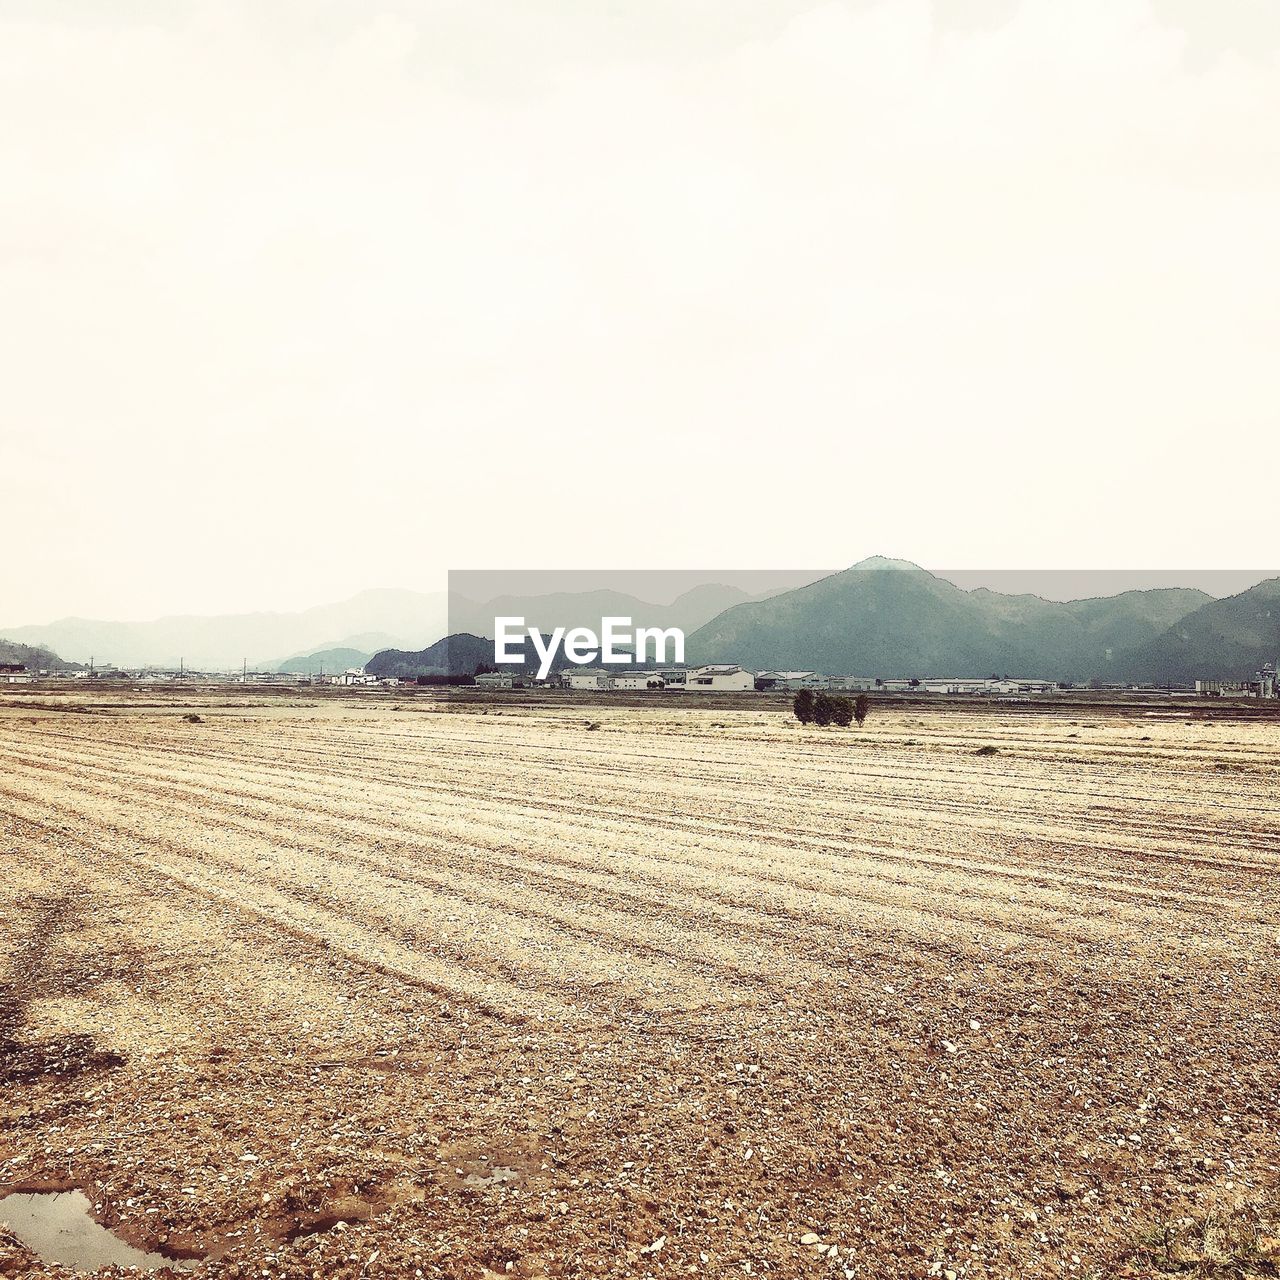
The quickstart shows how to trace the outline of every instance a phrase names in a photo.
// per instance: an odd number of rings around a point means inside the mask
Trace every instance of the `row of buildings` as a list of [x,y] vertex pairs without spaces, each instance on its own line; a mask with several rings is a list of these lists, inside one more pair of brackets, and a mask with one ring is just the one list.
[[[1052,680],[1002,677],[972,678],[906,678],[890,679],[825,674],[811,670],[747,670],[736,664],[712,664],[694,667],[668,666],[638,671],[623,667],[569,669],[543,682],[511,669],[476,674],[475,686],[490,689],[545,687],[598,691],[744,692],[797,692],[801,690],[901,694],[965,695],[1012,698],[1047,695],[1068,687]],[[76,670],[64,672],[33,671],[18,663],[0,663],[0,684],[29,684],[41,678],[124,678],[143,683],[188,680],[241,683],[359,686],[396,686],[403,682],[395,677],[378,677],[356,667],[330,675],[297,675],[246,671],[233,675],[149,670],[141,672]],[[1234,681],[1203,679],[1195,681],[1194,693],[1201,697],[1280,699],[1280,683],[1276,663],[1266,663],[1252,680]],[[1096,681],[1088,687],[1115,692],[1127,689],[1190,694],[1190,688],[1156,690],[1154,686],[1099,685]]]
[[[1041,678],[983,677],[880,678],[825,674],[814,670],[764,670],[753,672],[734,664],[715,664],[696,667],[669,666],[639,672],[622,667],[571,669],[540,683],[517,672],[497,671],[475,676],[477,686],[500,689],[539,684],[578,690],[631,690],[709,692],[797,692],[801,690],[906,694],[960,695],[1014,698],[1049,695],[1063,689],[1080,687],[1112,692],[1135,691],[1191,694],[1190,687],[1090,683],[1081,687]],[[1276,663],[1266,663],[1252,681],[1196,680],[1194,694],[1209,697],[1280,699],[1280,681]]]
[[[697,692],[729,692],[750,691],[756,689],[756,675],[734,664],[718,664],[690,668],[678,666],[662,667],[645,671],[621,669],[589,668],[567,670],[543,683],[578,690],[689,690]],[[535,683],[519,674],[500,670],[476,675],[475,684],[487,688],[509,688]]]
[[[1035,679],[1016,679],[993,677],[986,679],[888,679],[824,674],[816,671],[768,670],[753,672],[734,664],[713,664],[695,667],[672,666],[637,672],[623,668],[592,668],[567,670],[546,683],[574,690],[628,690],[704,692],[735,692],[754,691],[797,692],[801,690],[853,692],[971,694],[994,696],[1013,696],[1051,693],[1059,687],[1054,681]],[[507,689],[533,683],[518,673],[500,670],[475,676],[476,685],[487,689]]]
[[1213,697],[1247,697],[1272,699],[1280,697],[1280,680],[1278,680],[1276,663],[1265,663],[1252,681],[1197,680],[1195,686],[1197,695]]

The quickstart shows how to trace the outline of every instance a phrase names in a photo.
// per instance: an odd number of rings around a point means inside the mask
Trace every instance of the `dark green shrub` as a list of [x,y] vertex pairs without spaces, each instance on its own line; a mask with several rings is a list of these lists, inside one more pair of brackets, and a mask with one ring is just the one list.
[[797,719],[803,724],[813,723],[816,699],[812,691],[807,689],[801,689],[795,696],[793,700],[793,711]]

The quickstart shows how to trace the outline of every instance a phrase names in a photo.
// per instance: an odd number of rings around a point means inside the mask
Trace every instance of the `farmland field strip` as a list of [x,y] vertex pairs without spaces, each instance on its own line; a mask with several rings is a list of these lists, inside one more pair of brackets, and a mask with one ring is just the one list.
[[[1167,843],[1167,847],[1163,851],[1175,857],[1179,860],[1187,859],[1189,853],[1199,861],[1226,868],[1230,867],[1247,868],[1253,864],[1242,860],[1234,860],[1224,864],[1222,858],[1206,858],[1201,854],[1191,853],[1184,845]],[[1002,833],[1007,833],[1008,822],[994,820],[990,816],[990,807],[989,803],[984,806],[976,804],[969,807],[982,817],[975,817],[974,821],[987,829],[1000,829]],[[901,825],[904,820],[902,802],[903,796],[896,794],[892,808],[885,810],[886,817],[896,825]],[[1141,842],[1135,841],[1134,846],[1135,850],[1140,847],[1145,856],[1150,857],[1152,853],[1163,852],[1160,850],[1151,848],[1153,832],[1150,827],[1136,827],[1138,831],[1146,835],[1147,839]],[[1034,831],[1038,837],[1046,834],[1078,840],[1079,833],[1075,828],[1069,828],[1050,833],[1046,833],[1029,824],[1027,830]],[[1220,838],[1227,833],[1197,826],[1196,833],[1203,832],[1204,836],[1210,838]],[[1259,835],[1258,839],[1270,856],[1267,860],[1268,864],[1276,857],[1271,851],[1275,844],[1268,843],[1266,835]],[[610,799],[602,802],[602,807],[610,811],[617,812],[617,805]],[[493,794],[492,787],[479,787],[473,789],[473,794]],[[758,824],[761,831],[770,831],[774,829],[771,820]],[[363,782],[367,781],[365,775],[352,772],[347,775]],[[422,791],[425,785],[420,781],[412,786],[411,790],[418,792]],[[1097,873],[1113,878],[1123,873],[1101,871]],[[269,770],[282,767],[270,760],[265,767]],[[1237,827],[1231,833],[1238,843],[1241,835]],[[337,771],[326,776],[325,780],[330,784]],[[866,798],[864,793],[858,793],[859,800],[865,802]],[[198,758],[203,768],[207,762],[202,758]],[[1167,825],[1161,822],[1160,829],[1167,829]],[[1122,848],[1116,847],[1115,852],[1124,852]],[[451,790],[458,790],[457,786],[445,788]],[[541,803],[548,804],[548,800],[544,798]],[[797,830],[796,834],[805,834],[801,831]],[[743,826],[740,821],[734,825]],[[861,817],[865,820],[866,815],[862,813]],[[515,795],[507,798],[516,799]],[[549,779],[549,784],[555,780]]]
[[847,942],[847,939],[846,940]]
[[[609,931],[569,925],[553,915],[544,922],[541,936],[518,932],[511,924],[495,919],[481,932],[462,934],[469,946],[452,941],[447,945],[423,930],[399,930],[380,923],[366,916],[366,928],[442,958],[448,957],[460,967],[482,968],[524,994],[522,1003],[529,1005],[530,996],[556,1004],[574,1003],[569,995],[589,996],[594,987],[608,980],[642,982],[650,989],[669,993],[676,978],[687,991],[684,1000],[710,1004],[727,980],[748,987],[764,987],[765,981],[758,973],[730,963],[682,953],[678,967],[669,945],[648,944]],[[333,899],[297,884],[286,890],[292,897],[313,903],[321,913],[337,913]],[[576,940],[571,954],[564,946],[542,941],[550,936],[560,939],[570,935]],[[489,910],[495,915],[513,917],[517,914],[498,904]],[[544,949],[548,963],[534,963]],[[537,919],[531,911],[518,914],[528,920]],[[437,923],[442,909],[436,906],[434,919]],[[699,971],[695,980],[689,973],[690,969]]]
[[[0,936],[11,945],[0,947],[0,981],[13,983],[15,993],[20,998],[30,976],[21,968],[22,952],[11,943],[26,936],[34,914],[53,885],[59,894],[80,890],[83,878],[78,869],[52,854],[32,847],[27,824],[16,818],[0,823],[0,838],[5,844],[0,856],[5,873],[0,880]],[[0,1038],[7,1029],[0,1024]]]
[[[165,842],[160,838],[117,827],[94,816],[94,826],[141,845],[155,846],[150,857],[131,852],[119,865],[140,864],[167,881],[209,901],[223,905],[296,940],[327,946],[368,968],[395,975],[408,982],[488,1010],[503,1018],[502,1008],[518,1007],[518,989],[496,990],[497,982],[465,981],[468,969],[440,964],[431,957],[394,943],[388,952],[351,915],[290,910],[290,901],[283,893],[263,894],[252,878],[228,876],[221,867],[215,877],[204,864],[197,868],[201,875],[165,859]],[[0,788],[0,800],[7,812],[39,824],[41,812],[53,812],[67,818],[83,818],[82,811],[47,798],[36,800],[26,814],[12,805],[24,801],[5,788]],[[355,939],[364,939],[364,949],[352,948]]]
[[[229,1017],[248,1021],[258,1035],[261,1019],[270,1015],[274,1001],[270,986],[262,987],[264,954],[279,951],[271,960],[277,973],[296,980],[299,945],[309,952],[305,980],[326,991],[359,989],[365,1001],[386,988],[360,981],[360,975],[376,975],[373,981],[395,980],[409,990],[435,991],[415,976],[371,963],[366,956],[346,952],[310,932],[274,927],[275,920],[240,910],[237,904],[138,860],[120,858],[85,837],[68,835],[61,826],[42,827],[40,820],[14,819],[24,826],[24,849],[29,851],[47,844],[51,850],[46,863],[52,882],[64,879],[69,871],[92,885],[100,900],[117,902],[124,906],[145,904],[145,915],[134,923],[137,939],[173,951],[175,937],[187,930],[200,941],[198,954],[204,967],[225,966],[223,982],[202,985],[188,995],[204,1010],[215,1004]],[[226,973],[241,977],[247,961],[253,963],[252,975],[244,985],[259,996],[259,1002],[246,1007],[242,988],[231,998]],[[164,963],[153,953],[147,958],[147,975],[166,972]],[[241,961],[235,964],[219,953],[234,951]],[[471,1005],[480,1014],[486,1013],[480,1005]],[[264,932],[263,923],[274,926]]]
[[[798,865],[792,854],[798,849],[794,841],[781,842],[781,850],[764,845],[757,846],[747,864],[732,844],[705,837],[683,847],[678,857],[667,859],[684,882],[690,880],[695,867],[714,874],[716,884],[724,883],[727,876],[744,877],[744,889],[750,894],[760,882],[775,884],[781,889],[810,890],[840,897],[851,895],[866,900],[890,901],[888,888],[909,891],[929,886],[944,874],[950,877],[948,892],[964,898],[992,900],[1003,914],[1015,885],[1009,886],[1004,868],[994,863],[991,874],[975,875],[971,863],[959,868],[951,859],[929,860],[928,874],[921,875],[918,863],[911,864],[918,874],[909,881],[880,869],[882,859],[868,859],[866,846],[856,841],[827,842],[803,849],[804,861]],[[1035,894],[1042,902],[1060,909],[1074,906],[1074,899],[1060,897],[1064,890],[1106,891],[1112,902],[1129,901],[1145,904],[1155,901],[1168,911],[1195,911],[1218,899],[1208,895],[1191,895],[1181,891],[1153,889],[1139,893],[1119,891],[1094,879],[1079,878],[1069,884],[1050,873],[1045,878],[1055,881],[1055,895]],[[654,855],[642,849],[621,846],[616,835],[610,848],[627,858],[624,875],[631,880],[639,877],[633,858],[653,859]],[[722,846],[727,853],[715,861],[690,856],[693,849],[713,852]],[[642,831],[636,824],[611,822],[608,828],[622,834]],[[765,868],[785,863],[786,873],[775,875]],[[565,836],[553,826],[563,851],[570,846]],[[592,826],[591,845],[597,845],[598,822]],[[885,886],[879,893],[868,890],[868,881]],[[1049,885],[1021,885],[1021,889],[1045,889]],[[469,816],[473,823],[484,815],[474,812]],[[819,909],[831,910],[831,904],[818,904]],[[652,882],[661,889],[662,878]]]
[[[145,903],[145,917],[131,921],[129,942],[133,951],[143,957],[131,991],[119,993],[127,999],[136,995],[153,1004],[158,996],[184,993],[199,1007],[199,1015],[181,1017],[182,1040],[201,1023],[210,1021],[210,1009],[216,1006],[229,1015],[236,1007],[236,1001],[228,999],[223,984],[199,984],[193,991],[190,973],[197,964],[208,966],[214,957],[227,949],[224,934],[227,917],[225,906],[196,898],[202,905],[193,912],[189,894],[175,892],[175,886],[161,879],[162,889],[157,893],[157,875],[133,863],[123,863],[80,837],[68,834],[61,825],[44,827],[39,821],[13,818],[22,828],[23,858],[39,865],[49,883],[64,884],[73,876],[97,906],[93,923],[96,933],[94,952],[99,955],[104,906],[123,921],[128,918],[128,909]],[[174,943],[194,924],[203,931],[201,949],[193,955]],[[263,962],[264,942],[279,936],[274,933],[267,939],[256,927],[252,932],[252,957],[259,966]],[[250,951],[242,940],[238,948],[242,965]],[[260,1020],[265,1011],[260,1005],[249,1016]],[[218,931],[212,943],[208,931],[213,921]],[[100,1007],[105,995],[101,988],[95,993]],[[243,924],[246,918],[237,912],[234,920]],[[262,1028],[255,1024],[255,1033],[260,1037]]]
[[[837,854],[832,856],[840,856],[847,857],[848,848],[837,850]],[[1081,887],[1092,887],[1095,882],[1085,881],[1079,881]],[[380,826],[379,834],[385,834],[387,825],[384,821]],[[890,878],[891,883],[900,883],[900,878]],[[203,793],[202,798],[207,799],[207,793]],[[1007,894],[1002,894],[1001,897],[1007,897]],[[236,806],[238,811],[240,806]],[[136,799],[136,791],[134,794]]]
[[[145,833],[132,829],[117,827],[116,834],[136,842],[148,842],[151,838]],[[282,885],[277,882],[272,882],[283,896],[298,895],[297,886],[290,884]],[[918,922],[914,914],[902,925],[903,932],[914,933]],[[893,931],[893,915],[888,913],[883,920],[877,922],[882,930]],[[943,913],[934,913],[931,908],[924,908],[928,914],[937,914],[939,922],[944,925],[955,923],[951,917]],[[233,870],[255,873],[261,879],[260,866],[256,863],[250,867],[236,866]],[[480,959],[472,950],[463,955],[463,960],[474,965]],[[798,915],[796,919],[797,924],[803,926],[811,926],[812,916]],[[162,845],[170,857],[174,856],[176,850],[167,841]],[[844,945],[848,944],[848,934],[847,930],[836,940]],[[1053,932],[1049,935],[1055,943],[1061,940],[1060,933]],[[793,956],[787,955],[786,962],[794,967],[795,961]],[[966,925],[962,931],[963,936],[968,936],[971,927]],[[1030,931],[1024,928],[1016,937],[1023,937]],[[68,814],[74,814],[79,811],[67,809]],[[328,905],[321,914],[326,915]],[[757,953],[755,959],[764,958]],[[101,825],[102,819],[94,819]],[[700,912],[696,919],[703,918]],[[669,954],[660,950],[658,954]],[[608,959],[612,961],[614,956],[610,955]],[[231,883],[239,883],[237,879]]]
[[[951,775],[958,789],[968,792],[988,781],[988,770],[977,771],[966,761],[963,767],[933,765],[917,774],[896,767],[882,770],[863,768],[851,777],[862,787],[871,779],[884,783],[886,794],[898,799],[903,788],[913,783],[923,784],[934,793],[941,776]],[[761,778],[767,779],[769,765],[756,758],[722,754],[711,758],[711,766],[701,775],[693,759],[680,757],[680,767],[689,780],[723,781],[724,769],[736,763],[749,770],[761,770]],[[1069,794],[1059,774],[1050,783],[1037,778],[1015,781],[1002,773],[1000,780],[1002,791],[1009,793],[1016,787],[1030,795],[1041,795],[1059,808]],[[1077,775],[1085,785],[1076,795],[1088,803],[1108,794],[1107,785],[1115,776],[1113,771],[1097,763],[1083,763]],[[1113,792],[1116,799],[1139,808],[1152,805],[1150,780],[1139,775],[1129,787]],[[815,799],[828,799],[833,776],[847,783],[852,779],[847,770],[833,768],[827,760],[822,762],[826,767],[814,777]],[[1239,787],[1213,779],[1219,789],[1215,809],[1232,808],[1256,816],[1256,805],[1244,802],[1234,803]],[[1216,824],[1209,823],[1202,828],[1207,837],[1236,831],[1224,815]],[[981,803],[951,800],[948,805],[956,811],[979,814],[984,810]],[[789,775],[789,791],[798,791],[805,785],[791,768]],[[1169,797],[1163,797],[1159,817],[1161,824],[1168,819]],[[622,764],[610,765],[611,770],[634,776],[639,772]],[[769,762],[780,770],[795,763],[785,758]],[[490,748],[487,739],[467,739],[479,747]],[[576,754],[581,744],[573,744],[565,750]],[[1003,761],[1001,768],[1017,767],[1013,761]],[[637,758],[648,762],[653,754],[647,752]],[[944,807],[934,795],[933,804]]]
[[[343,752],[349,756],[355,753],[351,750],[362,743],[377,748],[379,752],[385,751],[389,741],[405,747],[411,754],[416,747],[421,752],[422,741],[420,732],[413,735],[401,735],[388,730],[362,739],[343,739]],[[276,754],[285,750],[295,753],[317,755],[326,760],[338,753],[333,734],[323,735],[323,730],[311,727],[312,731],[322,738],[324,746],[320,747],[309,746],[298,742],[284,742],[277,738],[267,750]],[[793,739],[774,743],[789,749],[792,754],[813,760],[825,766],[823,777],[838,775],[842,770],[837,766],[833,766],[812,744],[799,749]],[[738,758],[750,763],[755,758],[750,755],[739,756],[730,754],[708,755],[705,750],[702,758],[709,760],[718,769]],[[455,735],[452,740],[456,746],[467,743],[487,749],[493,747],[492,738],[471,736],[461,737]],[[1088,778],[1095,779],[1106,770],[1097,761],[1081,760],[1079,763]],[[643,760],[651,757],[661,759],[670,757],[648,750],[637,748],[633,752],[636,760]],[[261,743],[252,735],[246,734],[243,738],[237,737],[235,741],[249,747],[251,743],[256,750],[262,751]],[[921,776],[935,781],[939,766],[934,762],[921,772]],[[573,753],[576,758],[581,749],[581,742],[572,740],[559,748]],[[1234,787],[1224,786],[1221,798],[1228,799],[1234,792]],[[550,744],[543,742],[535,744],[540,751],[550,750]],[[964,773],[966,781],[975,776],[971,766]],[[1055,791],[1061,792],[1061,778],[1055,778]],[[692,767],[688,756],[682,756],[686,767]],[[77,740],[81,735],[67,735],[72,741]],[[171,739],[164,744],[171,749],[174,745]],[[871,771],[856,776],[875,776]],[[1017,762],[1010,760],[1001,763],[1007,766]],[[226,742],[225,736],[219,736],[217,742]],[[1043,784],[1030,783],[1034,790]],[[513,746],[530,745],[526,743],[515,742]],[[793,763],[785,759],[778,763]],[[895,773],[893,781],[900,781]],[[960,758],[970,753],[965,751]],[[711,744],[718,747],[724,744]],[[1144,759],[1142,763],[1151,763]]]
[[[548,909],[546,894],[530,894],[530,904],[518,913],[500,896],[492,897],[489,907],[495,915],[520,916],[541,926],[542,935],[576,936],[579,970],[600,972],[617,965],[623,953],[629,955],[633,971],[638,961],[649,966],[654,980],[669,981],[677,923],[664,916],[656,917],[667,935],[650,942],[638,939],[621,927],[634,924],[634,912],[611,911],[619,927],[609,929],[581,925],[585,912],[562,913]],[[385,930],[376,917],[395,903],[380,900],[388,894],[401,897],[408,886],[400,875],[385,876],[385,864],[370,858],[360,860],[384,875],[383,881],[361,886],[361,893],[373,899],[361,916],[363,930],[385,932],[394,944],[403,943],[438,956],[446,954],[463,967],[481,964],[508,979],[520,974],[527,985],[532,970],[530,947],[537,948],[537,936],[493,924],[467,948],[415,930]],[[342,876],[327,897],[290,878],[271,875],[263,866],[274,858],[254,855],[245,849],[238,858],[218,860],[236,873],[252,876],[256,884],[269,883],[282,898],[307,903],[323,915],[337,916],[355,905],[349,877],[336,857],[300,848],[311,864],[310,873],[327,879]],[[729,943],[715,956],[681,955],[682,962],[750,986],[760,982],[752,956],[744,953],[741,931],[723,930]],[[447,898],[431,904],[436,922],[449,912],[471,909],[475,904],[440,877],[417,876],[416,882],[444,888]],[[146,830],[112,824],[110,830],[129,843],[159,842],[168,857],[184,856],[171,834],[155,838]],[[554,977],[536,985],[548,989],[565,981],[565,949],[559,946]],[[402,905],[409,915],[422,914],[426,904],[417,896]],[[555,886],[556,890],[580,889],[580,884],[566,882]],[[269,841],[261,846],[273,855],[278,845]],[[201,870],[208,871],[207,857],[201,857]],[[511,954],[505,963],[495,951]],[[344,860],[358,857],[347,849]]]
[[[1112,757],[1120,756],[1124,762],[1142,763],[1154,758],[1176,760],[1180,765],[1210,763],[1218,760],[1225,749],[1249,757],[1265,767],[1275,768],[1275,759],[1261,725],[1256,741],[1207,739],[1164,741],[1143,741],[1137,731],[1159,727],[1147,724],[1129,726],[1124,737],[1110,740],[1100,733],[1072,738],[1047,738],[1045,734],[995,727],[951,732],[935,726],[914,729],[880,726],[873,734],[850,736],[840,732],[789,731],[771,727],[752,734],[740,727],[735,735],[732,728],[708,741],[705,728],[674,730],[669,736],[688,738],[707,746],[734,740],[787,746],[798,753],[821,757],[828,755],[832,746],[843,749],[851,759],[889,747],[940,747],[961,756],[972,754],[978,745],[999,745],[1003,751],[1029,753],[1030,757],[1062,764],[1061,752],[1072,752],[1078,763],[1107,766],[1116,762]],[[607,736],[610,727],[607,719],[602,722]],[[1092,756],[1080,754],[1087,747]],[[561,727],[571,732],[569,722]]]
[[[878,778],[889,784],[894,800],[900,800],[902,789],[914,781],[936,786],[938,769],[924,771],[917,779],[901,772],[879,773],[867,770],[855,776],[857,783],[864,787],[868,781]],[[1215,824],[1206,823],[1202,810],[1199,821],[1195,827],[1179,824],[1184,835],[1198,834],[1207,839],[1219,837],[1229,830],[1234,836],[1239,833],[1228,825],[1230,820],[1224,816]],[[935,796],[932,804],[939,809],[948,807],[954,812],[965,812],[980,820],[987,811],[984,802],[952,800],[946,805]],[[1042,792],[1060,806],[1067,796],[1059,778],[1051,789],[1040,784],[1028,784],[1024,789],[1029,793]],[[1140,805],[1146,792],[1141,788],[1132,788],[1127,791],[1114,793],[1116,800],[1122,799],[1129,805]],[[959,775],[958,784],[965,792],[973,790],[973,784],[986,780],[970,771]],[[719,769],[709,769],[704,776],[707,780],[723,781],[723,765],[733,764],[733,757],[721,757]],[[829,776],[820,776],[814,781],[815,797],[829,798]],[[1159,825],[1167,831],[1173,824],[1167,808],[1160,815]],[[683,771],[691,781],[699,778],[687,760],[682,762]],[[1081,797],[1096,801],[1099,793],[1095,786],[1080,792]],[[278,749],[265,757],[273,765],[277,765]],[[323,754],[327,760],[336,754],[331,743]],[[1138,830],[1146,836],[1151,834],[1151,827],[1139,826]],[[1249,805],[1235,806],[1256,814],[1256,807]],[[1095,769],[1085,777],[1097,778],[1099,770]],[[798,790],[801,785],[796,779],[790,790]],[[349,759],[352,751],[346,750],[340,754]],[[857,793],[860,799],[865,797],[865,791]],[[1269,850],[1270,846],[1264,843],[1263,848]],[[486,747],[490,744],[476,742]],[[614,766],[620,771],[624,766]]]
[[[900,799],[903,788],[914,782],[936,788],[941,770],[934,766],[915,777],[896,772],[860,771],[851,779],[846,770],[834,771],[829,765],[814,778],[823,799],[830,798],[832,776],[864,786],[868,780],[882,781],[889,798]],[[768,781],[771,764],[784,768],[795,763],[786,759],[765,763],[753,758],[742,760],[735,756],[720,755],[713,760],[715,767],[700,777],[688,757],[680,757],[678,768],[692,780],[723,781],[724,769],[735,764],[759,771],[762,780]],[[1094,802],[1114,784],[1114,773],[1105,767],[1095,765],[1080,773],[1089,786],[1078,794],[1082,800]],[[1041,795],[1059,809],[1066,795],[1061,779],[1055,777],[1051,784],[1040,778],[1017,784],[1017,789],[1032,795]],[[1140,776],[1131,786],[1115,791],[1116,798],[1137,806],[1151,805],[1149,779]],[[976,771],[970,763],[962,770],[952,770],[959,786],[968,792],[976,786],[989,785],[986,769]],[[1236,828],[1225,818],[1217,824],[1202,828],[1205,836],[1235,834]],[[1008,796],[1016,789],[1013,780],[1000,776],[1001,795]],[[788,776],[788,791],[793,794],[802,789],[802,781],[794,778],[793,771]],[[1170,801],[1166,797],[1160,802],[1159,821],[1167,820]],[[1243,802],[1237,807],[1257,818],[1256,805]],[[1228,790],[1232,796],[1239,790],[1232,783]],[[852,796],[860,798],[866,793],[851,791]],[[1010,762],[1002,762],[1002,768],[1011,767]],[[967,807],[977,810],[980,804]]]

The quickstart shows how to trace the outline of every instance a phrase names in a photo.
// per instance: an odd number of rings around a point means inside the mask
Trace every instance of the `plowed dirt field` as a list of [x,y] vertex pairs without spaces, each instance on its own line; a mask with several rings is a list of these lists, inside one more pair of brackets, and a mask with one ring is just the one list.
[[[361,698],[270,701],[125,697],[86,704],[28,693],[0,705],[0,1191],[80,1187],[116,1234],[145,1248],[204,1260],[191,1274],[225,1277],[732,1275],[831,1278],[1277,1274],[1280,1241],[1280,722],[1113,714],[875,709],[864,730],[803,729],[782,713],[673,706],[572,708]],[[61,1275],[42,1262],[0,1225],[0,1275]]]

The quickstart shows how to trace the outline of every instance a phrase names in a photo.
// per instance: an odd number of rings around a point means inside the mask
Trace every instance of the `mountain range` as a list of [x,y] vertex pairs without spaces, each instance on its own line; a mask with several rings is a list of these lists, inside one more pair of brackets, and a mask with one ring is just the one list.
[[687,658],[691,662],[736,662],[750,669],[789,668],[868,676],[976,676],[1006,674],[1074,681],[1190,682],[1198,677],[1233,678],[1249,675],[1280,651],[1280,579],[1270,579],[1237,596],[1220,601],[1189,587],[1125,592],[1115,596],[1059,602],[1028,594],[1009,595],[982,588],[967,591],[910,563],[876,557],[808,585],[764,600],[736,605],[687,637]]
[[1280,577],[1269,578],[1239,594],[1205,603],[1158,635],[1124,656],[1118,666],[1121,678],[1150,680],[1160,683],[1186,683],[1202,678],[1231,680],[1251,677],[1266,662],[1276,662],[1280,655]]
[[70,618],[46,626],[1,628],[1,659],[49,669],[96,659],[99,666],[176,666],[181,658],[190,669],[230,669],[247,660],[255,669],[313,673],[363,666],[380,674],[471,673],[479,663],[492,663],[493,618],[516,615],[545,632],[557,626],[598,628],[602,616],[632,617],[634,625],[680,627],[685,633],[687,662],[735,662],[753,670],[784,668],[876,677],[1017,675],[1080,682],[1091,680],[1187,684],[1197,678],[1242,679],[1280,655],[1280,578],[1270,578],[1223,600],[1191,588],[1159,588],[1063,602],[978,588],[966,590],[911,563],[875,557],[797,588],[753,597],[736,587],[708,582],[663,606],[612,590],[511,595],[480,603],[455,594],[378,590],[300,612],[164,618],[148,622],[110,622]]
[[[1016,675],[1076,682],[1190,683],[1197,678],[1244,679],[1280,653],[1280,579],[1268,579],[1240,594],[1219,600],[1193,588],[1160,588],[1061,602],[1030,594],[1005,594],[984,587],[966,590],[911,563],[875,557],[809,584],[762,599],[737,600],[701,626],[686,629],[686,658],[689,663],[736,662],[750,669],[807,669],[871,677]],[[473,620],[472,631],[453,635],[426,650],[378,653],[366,666],[376,674],[466,674],[493,660],[491,632],[494,614],[516,614],[541,627],[597,625],[600,617],[615,612],[649,625],[677,625],[678,601],[662,619],[640,602],[611,593],[597,592],[491,601]],[[454,607],[450,619],[469,616]]]

